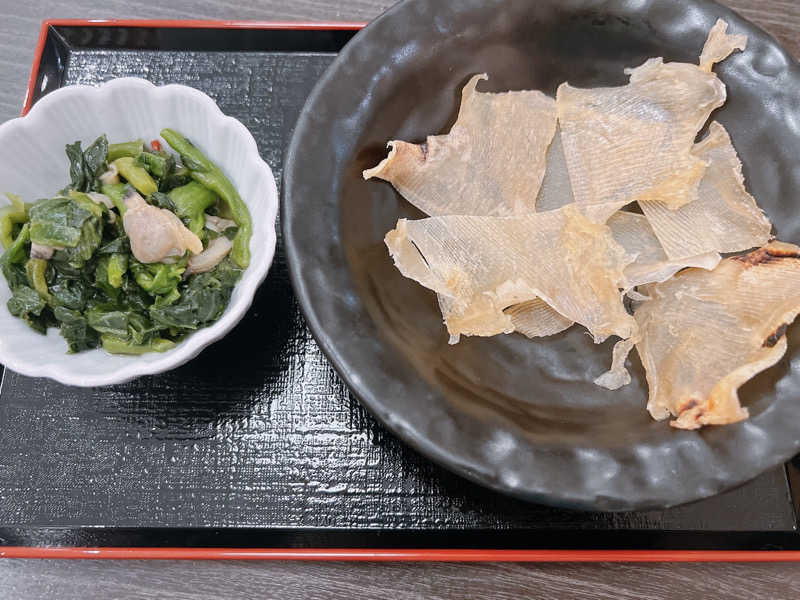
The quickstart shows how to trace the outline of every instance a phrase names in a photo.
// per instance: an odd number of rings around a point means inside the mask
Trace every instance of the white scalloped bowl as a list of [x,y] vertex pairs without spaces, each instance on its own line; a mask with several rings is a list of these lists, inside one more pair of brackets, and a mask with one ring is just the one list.
[[[51,378],[68,385],[97,386],[121,383],[139,376],[167,371],[192,359],[207,346],[225,336],[242,318],[252,303],[255,292],[264,279],[273,260],[276,243],[276,220],[279,202],[275,180],[270,168],[260,157],[256,143],[249,131],[236,119],[224,115],[211,98],[195,89],[179,85],[156,86],[142,79],[124,78],[110,81],[98,87],[82,86],[64,87],[47,95],[35,105],[28,115],[0,124],[0,191],[18,194],[27,202],[51,196],[68,183],[68,161],[64,151],[65,145],[81,139],[85,146],[105,132],[112,143],[141,138],[148,141],[160,138],[159,133],[163,128],[173,128],[184,134],[229,177],[248,207],[253,221],[253,233],[250,245],[252,260],[233,293],[229,306],[217,322],[190,335],[174,348],[164,353],[151,353],[140,356],[117,356],[100,349],[67,355],[67,344],[53,327],[46,336],[38,334],[8,312],[6,305],[11,293],[4,279],[0,285],[0,363],[13,370],[29,376]],[[0,203],[5,203],[5,196],[0,192]]]

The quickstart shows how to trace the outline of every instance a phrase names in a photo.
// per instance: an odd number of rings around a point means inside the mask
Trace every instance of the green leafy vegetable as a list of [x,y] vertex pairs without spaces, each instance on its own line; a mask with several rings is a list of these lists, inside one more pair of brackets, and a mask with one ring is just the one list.
[[22,285],[27,285],[27,275],[23,266],[19,264],[13,264],[4,262],[0,258],[0,270],[7,282],[10,289],[13,290]]
[[55,283],[49,286],[49,291],[54,304],[60,306],[76,311],[85,311],[90,294],[90,290],[88,284],[82,280],[59,277]]
[[77,267],[70,263],[51,260],[50,263],[56,273],[58,278],[71,279],[79,279],[83,278],[85,274],[84,268],[85,264]]
[[8,302],[8,308],[12,315],[19,317],[27,314],[40,315],[46,304],[45,300],[41,297],[37,291],[27,286],[23,285],[16,288]]
[[83,152],[81,148],[81,141],[66,146],[66,153],[70,162],[70,176],[71,182],[69,187],[74,190],[84,192],[100,190],[100,184],[97,178],[104,172],[108,150],[108,144],[105,134],[98,138]]
[[112,305],[99,305],[88,309],[85,314],[88,323],[91,328],[100,333],[105,333],[124,338],[128,335],[128,331],[129,321],[127,312],[117,309]]
[[118,237],[99,247],[96,253],[99,255],[114,254],[130,254],[130,247],[128,238],[123,233]]
[[103,255],[98,259],[95,271],[95,285],[102,289],[109,298],[116,300],[120,297],[120,291],[125,281],[124,276],[128,269],[129,259],[128,254],[113,254]]
[[108,210],[106,206],[92,201],[88,194],[86,193],[70,190],[67,196],[71,199],[80,207],[89,212],[98,219],[102,218],[104,214],[108,214]]
[[173,201],[170,196],[164,193],[160,192],[156,192],[150,196],[150,203],[160,208],[168,210],[175,213],[177,209]]
[[94,182],[106,169],[106,159],[108,152],[108,142],[104,133],[92,143],[83,154],[85,174],[88,179],[94,184],[90,185],[91,191],[95,191],[100,188]]
[[188,287],[181,295],[180,300],[168,306],[153,306],[149,312],[154,322],[166,328],[196,329],[216,320],[222,315],[229,301],[233,290],[242,272],[227,258],[211,272],[190,276]]
[[67,341],[69,353],[75,353],[94,348],[98,346],[99,342],[99,337],[96,332],[90,327],[87,320],[80,312],[66,308],[58,305],[53,311],[55,318],[60,324],[60,332],[62,337]]
[[25,285],[18,285],[13,291],[12,296],[7,303],[7,308],[11,314],[23,320],[32,328],[36,331],[43,334],[46,333],[46,319],[42,317],[46,307],[46,301],[33,289]]
[[125,305],[136,311],[142,312],[142,314],[146,314],[154,299],[144,290],[140,287],[133,277],[127,277],[123,279],[122,291],[122,295]]
[[0,268],[8,284],[12,291],[18,287],[23,285],[27,285],[27,275],[23,266],[22,266],[27,259],[29,242],[29,225],[25,224],[20,231],[15,239],[6,251],[0,258]]
[[157,296],[151,308],[158,309],[173,305],[180,299],[181,295],[177,288],[175,288],[165,295]]
[[99,246],[102,240],[102,222],[95,217],[91,217],[84,224],[81,229],[77,244],[72,247],[66,247],[56,252],[53,258],[54,261],[67,263],[72,267],[79,270],[85,263],[91,259],[95,251]]
[[76,247],[80,241],[84,224],[93,218],[93,214],[72,199],[63,197],[58,197],[39,201],[29,210],[30,220],[30,238],[32,242],[42,245],[57,247]]
[[133,345],[144,345],[158,335],[160,329],[150,321],[148,317],[141,313],[132,311],[128,313],[128,337]]
[[172,189],[182,186],[191,181],[191,172],[185,167],[181,166],[179,167],[175,167],[173,171],[161,180],[159,184],[159,190],[162,192],[167,192]]
[[86,179],[83,160],[83,154],[80,141],[77,141],[66,146],[66,153],[70,162],[70,170],[69,170],[71,182],[70,186],[74,189],[79,190],[86,190]]

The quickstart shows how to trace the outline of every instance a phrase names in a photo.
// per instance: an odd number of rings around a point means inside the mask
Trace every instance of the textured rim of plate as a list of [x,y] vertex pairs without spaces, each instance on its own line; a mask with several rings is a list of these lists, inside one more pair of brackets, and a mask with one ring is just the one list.
[[211,127],[232,129],[241,143],[247,146],[248,167],[258,174],[265,186],[264,197],[266,218],[259,224],[255,223],[250,246],[260,237],[266,245],[265,259],[259,263],[251,262],[237,285],[238,298],[230,303],[220,319],[212,325],[194,332],[174,348],[160,355],[157,360],[145,361],[132,357],[129,364],[110,373],[94,375],[79,374],[71,370],[67,353],[64,362],[36,364],[18,360],[11,348],[0,345],[0,361],[5,367],[23,375],[34,377],[47,377],[67,385],[90,387],[120,384],[141,376],[161,373],[175,368],[194,358],[207,346],[221,339],[241,320],[252,304],[256,290],[265,279],[274,258],[276,243],[276,226],[279,203],[276,181],[270,167],[260,156],[256,142],[249,130],[235,118],[224,114],[213,99],[199,90],[179,84],[159,86],[140,78],[126,77],[111,80],[98,86],[78,85],[60,88],[48,94],[36,103],[27,115],[0,124],[0,136],[13,129],[24,129],[37,126],[39,120],[46,118],[47,111],[65,97],[90,95],[101,98],[118,88],[136,88],[161,99],[176,95],[190,98],[202,112],[212,119]]
[[[594,495],[589,487],[556,493],[551,490],[522,489],[503,481],[492,469],[498,465],[466,465],[451,453],[441,441],[432,440],[409,427],[404,419],[400,419],[374,400],[374,391],[363,389],[363,383],[349,364],[351,359],[346,357],[346,350],[328,335],[316,314],[315,301],[308,292],[307,283],[300,275],[289,219],[284,217],[281,222],[291,281],[302,312],[317,343],[337,372],[364,407],[390,431],[404,442],[437,464],[481,486],[528,501],[580,510],[628,511],[633,510],[659,510],[710,497],[743,484],[759,475],[769,468],[791,459],[800,449],[800,435],[790,444],[782,445],[779,453],[772,447],[770,455],[752,459],[735,480],[730,481],[708,476],[701,487],[671,495],[667,501],[660,496],[632,502],[622,497],[613,498],[617,503],[613,506],[605,506],[606,497]],[[310,109],[324,93],[329,81],[335,77],[340,66],[347,63],[356,52],[361,39],[385,22],[389,21],[411,4],[418,4],[420,0],[401,0],[378,17],[354,36],[324,73],[310,94],[297,122],[287,153],[283,173],[284,180],[282,200],[283,210],[288,211],[289,197],[292,188],[291,177],[292,166],[300,150],[300,140],[310,126]],[[729,24],[743,23],[764,38],[769,39],[785,60],[784,71],[792,71],[800,80],[800,64],[770,33],[714,0],[689,0],[692,5],[705,7],[725,18]],[[574,467],[582,463],[578,455],[583,449],[575,447],[572,452]],[[619,464],[619,459],[602,453],[610,461]],[[756,427],[751,421],[747,421],[748,427]]]

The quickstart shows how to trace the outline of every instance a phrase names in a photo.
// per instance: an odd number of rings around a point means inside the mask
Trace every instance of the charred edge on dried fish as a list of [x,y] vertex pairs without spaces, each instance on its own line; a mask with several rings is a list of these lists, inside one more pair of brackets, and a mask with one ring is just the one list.
[[763,248],[744,255],[731,257],[731,259],[744,263],[748,268],[777,261],[784,259],[800,259],[800,253],[792,251],[770,248]]
[[698,398],[692,397],[687,400],[684,405],[678,407],[678,414],[681,414],[687,411],[699,406],[701,402]]
[[789,325],[788,323],[785,323],[780,326],[770,335],[766,339],[763,344],[763,347],[770,348],[775,346],[778,342],[784,335]]

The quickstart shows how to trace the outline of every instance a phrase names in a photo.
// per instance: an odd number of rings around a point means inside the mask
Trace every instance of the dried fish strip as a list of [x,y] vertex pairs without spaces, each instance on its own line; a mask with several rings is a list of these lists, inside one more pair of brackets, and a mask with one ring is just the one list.
[[657,421],[673,415],[672,426],[683,429],[696,429],[702,426],[732,423],[748,418],[748,410],[740,405],[737,389],[758,373],[775,364],[787,352],[786,329],[800,311],[800,247],[773,241],[764,247],[745,255],[724,259],[714,271],[689,269],[665,282],[649,286],[647,293],[652,299],[641,304],[634,313],[642,335],[636,346],[646,371],[650,391],[648,410]]
[[374,168],[364,171],[364,179],[376,177],[389,181],[409,202],[430,216],[465,215],[509,216],[534,212],[536,198],[545,170],[545,156],[556,128],[555,100],[538,91],[516,91],[501,93],[478,92],[476,88],[479,81],[489,78],[484,74],[474,76],[463,89],[461,106],[458,118],[448,134],[428,137],[425,145],[416,145],[401,141],[389,142],[391,150],[387,158]]
[[647,219],[644,215],[624,211],[620,211],[611,216],[607,223],[615,240],[623,247],[628,254],[636,257],[634,262],[626,267],[625,274],[630,286],[638,286],[667,280],[680,270],[687,267],[695,267],[711,270],[717,266],[721,259],[717,252],[710,252],[677,260],[672,260],[668,258]]
[[479,327],[483,336],[514,331],[512,317],[504,311],[509,307],[539,298],[566,319],[584,324],[598,343],[613,334],[628,339],[636,328],[635,320],[624,310],[620,289],[628,286],[622,271],[632,260],[613,239],[607,226],[590,223],[573,204],[557,210],[510,218],[459,216],[438,217],[414,221],[400,220],[396,229],[387,234],[386,243],[400,272],[445,297],[449,305],[446,325],[451,336],[474,333]]
[[707,137],[697,144],[693,150],[693,155],[709,164],[701,181],[697,200],[674,210],[663,202],[644,202],[640,205],[669,258],[676,259],[711,252],[731,253],[762,246],[771,238],[771,223],[745,188],[741,162],[726,130],[718,122],[712,122]]
[[713,110],[722,105],[726,98],[726,87],[710,69],[712,64],[726,57],[733,49],[745,46],[738,36],[732,40],[725,34],[726,24],[720,21],[711,32],[703,52],[703,67],[686,63],[664,63],[662,58],[652,58],[639,67],[625,71],[631,76],[626,86],[586,89],[573,88],[566,82],[559,87],[556,102],[564,149],[575,201],[581,204],[608,204],[606,217],[629,202],[658,201],[674,209],[695,200],[706,166],[703,160],[691,152],[695,138]]

